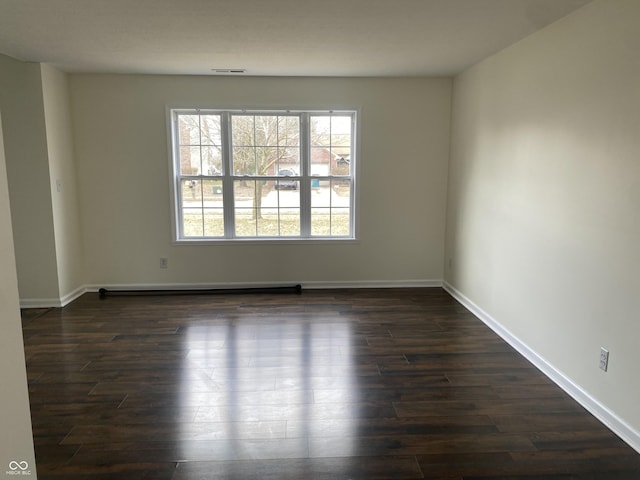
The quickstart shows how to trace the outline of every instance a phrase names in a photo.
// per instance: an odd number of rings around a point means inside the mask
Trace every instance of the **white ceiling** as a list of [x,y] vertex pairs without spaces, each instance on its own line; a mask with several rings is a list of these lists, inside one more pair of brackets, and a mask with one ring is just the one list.
[[0,53],[22,60],[48,63],[68,72],[211,74],[214,68],[246,69],[246,75],[305,76],[446,76],[454,74],[579,8],[592,0],[0,0]]

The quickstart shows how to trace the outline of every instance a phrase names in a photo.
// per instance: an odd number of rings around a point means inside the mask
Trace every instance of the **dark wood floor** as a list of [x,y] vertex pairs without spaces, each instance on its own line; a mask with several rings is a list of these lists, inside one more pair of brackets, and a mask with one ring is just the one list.
[[40,480],[95,479],[219,480],[346,479],[640,479],[640,455],[621,441],[441,289],[394,289],[382,290],[303,291],[302,295],[242,295],[110,297],[100,300],[96,294],[87,294],[63,309],[24,310],[23,320],[38,475]]

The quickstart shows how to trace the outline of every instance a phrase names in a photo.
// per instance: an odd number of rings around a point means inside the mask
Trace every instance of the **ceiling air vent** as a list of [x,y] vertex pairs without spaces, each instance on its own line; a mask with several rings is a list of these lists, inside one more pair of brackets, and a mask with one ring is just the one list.
[[213,72],[219,74],[241,74],[246,73],[246,69],[225,68],[216,68],[212,69]]

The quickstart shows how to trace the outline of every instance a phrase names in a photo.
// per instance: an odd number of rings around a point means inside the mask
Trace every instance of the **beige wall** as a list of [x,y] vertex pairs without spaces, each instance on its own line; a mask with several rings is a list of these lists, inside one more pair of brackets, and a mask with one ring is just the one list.
[[[441,280],[442,276],[451,79],[255,78],[156,76],[71,75],[70,80],[85,253],[89,284],[99,285],[224,283],[237,282],[385,282]],[[187,246],[176,246],[171,244],[166,112],[166,106],[362,107],[359,194],[359,219],[360,243]],[[159,269],[159,257],[169,257],[169,270]]]
[[[636,0],[599,0],[474,67],[455,79],[447,227],[446,280],[454,287],[584,391],[596,403],[608,410],[640,438],[640,378],[639,374],[640,302],[640,137],[640,59],[640,3]],[[599,350],[602,345],[611,351],[608,374],[598,369]]]
[[76,185],[76,170],[73,141],[67,75],[47,65],[41,65],[41,71],[48,156],[51,198],[59,290],[59,296],[63,300],[83,286],[85,282],[79,211],[80,205]]
[[9,200],[4,149],[2,121],[0,117],[0,273],[0,327],[2,331],[0,338],[0,383],[2,390],[0,413],[0,473],[6,471],[10,462],[27,462],[32,475],[26,478],[36,478],[36,472],[27,386],[27,382],[19,306],[16,269],[9,204]]
[[40,300],[47,304],[55,304],[59,297],[51,196],[43,105],[42,85],[39,64],[25,63],[0,55],[0,108],[3,112],[6,161],[12,210],[11,210],[20,297]]

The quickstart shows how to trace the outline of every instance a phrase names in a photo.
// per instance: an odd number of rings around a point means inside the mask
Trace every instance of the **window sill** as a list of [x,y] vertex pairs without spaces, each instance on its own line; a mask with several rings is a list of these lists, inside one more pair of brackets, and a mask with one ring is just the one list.
[[303,245],[307,245],[311,244],[316,245],[354,244],[359,244],[360,240],[356,238],[337,238],[319,237],[317,238],[249,238],[227,239],[183,239],[175,240],[171,243],[176,246],[209,245],[223,246],[224,245],[234,246],[243,245],[273,245],[282,244],[290,245],[294,244]]

